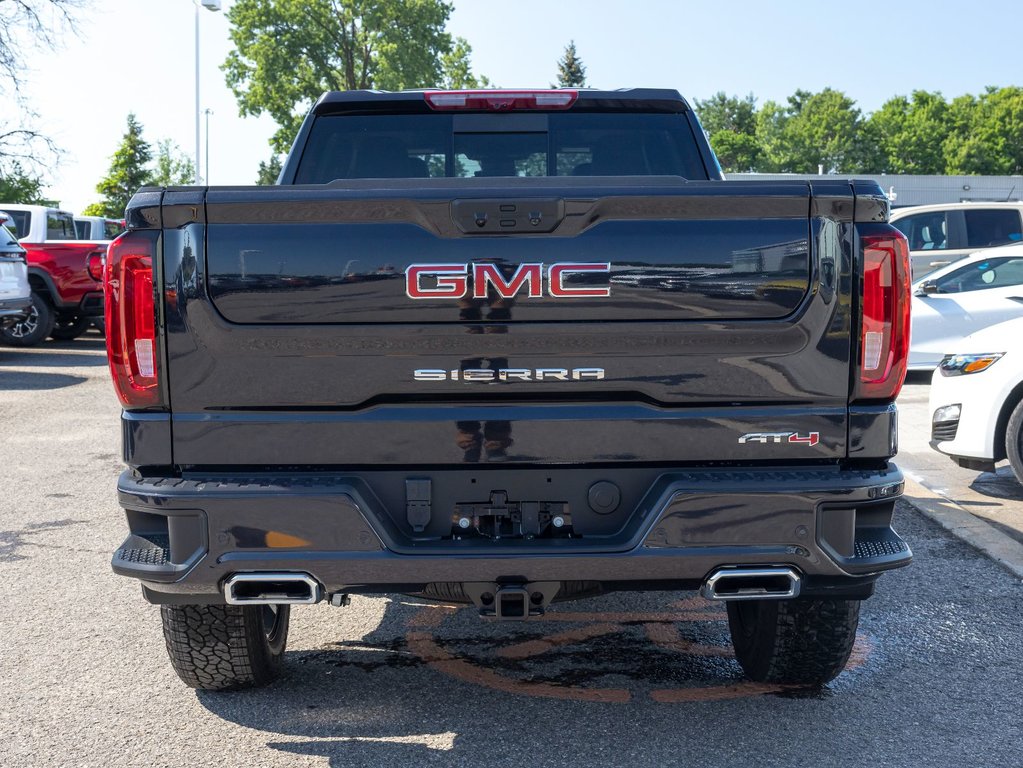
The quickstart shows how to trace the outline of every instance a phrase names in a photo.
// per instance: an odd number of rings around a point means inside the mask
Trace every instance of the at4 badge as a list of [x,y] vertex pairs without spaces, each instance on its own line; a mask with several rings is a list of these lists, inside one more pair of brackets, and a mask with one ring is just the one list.
[[738,444],[757,443],[763,444],[770,443],[790,443],[801,444],[811,446],[817,445],[820,437],[819,432],[810,432],[805,434],[801,434],[796,432],[758,432],[756,433],[748,433],[738,438]]

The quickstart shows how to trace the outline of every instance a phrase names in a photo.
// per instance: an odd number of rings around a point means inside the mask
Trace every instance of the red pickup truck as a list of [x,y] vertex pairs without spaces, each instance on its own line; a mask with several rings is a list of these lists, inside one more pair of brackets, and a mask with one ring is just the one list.
[[103,259],[108,241],[78,241],[72,213],[44,206],[0,203],[0,210],[9,215],[8,225],[12,227],[21,245],[26,249],[32,295],[32,307],[27,317],[0,332],[0,337],[6,343],[19,346],[35,345],[50,336],[61,340],[73,339],[85,332],[93,321],[102,324],[103,306],[102,279]]

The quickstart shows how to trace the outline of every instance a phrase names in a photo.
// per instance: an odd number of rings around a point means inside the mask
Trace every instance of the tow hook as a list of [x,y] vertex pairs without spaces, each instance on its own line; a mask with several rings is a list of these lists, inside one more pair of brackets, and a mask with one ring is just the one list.
[[473,602],[482,618],[502,620],[524,620],[542,616],[561,588],[561,582],[526,582],[518,580],[504,580],[497,582],[463,583],[463,591]]

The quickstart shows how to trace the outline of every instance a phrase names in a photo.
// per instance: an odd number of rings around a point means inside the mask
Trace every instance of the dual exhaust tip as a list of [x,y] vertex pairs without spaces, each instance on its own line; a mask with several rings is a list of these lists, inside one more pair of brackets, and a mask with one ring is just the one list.
[[293,572],[263,572],[261,573],[237,573],[228,578],[224,584],[224,594],[226,602],[231,605],[279,605],[283,604],[302,605],[316,604],[323,596],[323,591],[318,581],[308,574]]
[[[800,594],[800,575],[793,568],[781,566],[765,567],[732,567],[720,568],[711,574],[701,588],[700,593],[705,599],[725,601],[776,599],[792,599]],[[231,605],[278,605],[282,604],[309,605],[319,602],[323,596],[323,590],[318,581],[308,574],[293,572],[236,573],[224,582],[224,594],[226,602]]]
[[800,592],[800,574],[792,568],[781,566],[771,567],[734,567],[720,568],[711,574],[701,588],[700,593],[705,599],[724,601],[759,600],[770,599],[789,599],[797,597]]

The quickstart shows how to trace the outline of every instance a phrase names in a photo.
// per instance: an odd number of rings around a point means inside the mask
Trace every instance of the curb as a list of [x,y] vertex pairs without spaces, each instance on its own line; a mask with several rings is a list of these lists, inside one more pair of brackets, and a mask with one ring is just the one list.
[[909,476],[905,476],[905,493],[901,498],[926,517],[934,521],[957,538],[965,542],[1004,567],[1019,579],[1023,579],[1023,545],[1000,531],[982,519],[973,515],[955,502],[930,490]]

